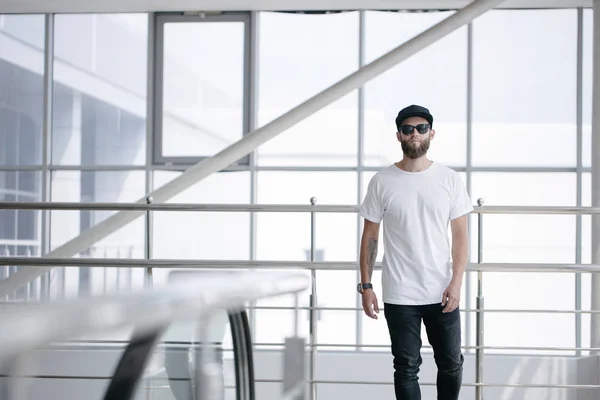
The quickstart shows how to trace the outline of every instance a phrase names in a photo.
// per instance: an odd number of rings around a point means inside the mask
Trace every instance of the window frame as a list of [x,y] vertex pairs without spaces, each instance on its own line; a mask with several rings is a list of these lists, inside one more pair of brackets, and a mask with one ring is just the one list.
[[[149,45],[154,47],[152,51],[149,80],[152,90],[148,92],[151,104],[152,118],[150,122],[152,126],[152,166],[179,166],[184,167],[194,165],[213,155],[185,156],[164,156],[163,151],[163,104],[164,64],[164,28],[166,23],[207,23],[240,22],[244,23],[243,87],[242,138],[251,131],[251,86],[252,77],[255,72],[252,67],[252,60],[254,56],[255,47],[252,43],[252,22],[251,13],[246,12],[242,13],[235,12],[229,13],[208,14],[198,13],[193,15],[189,14],[156,14]],[[250,154],[243,157],[225,170],[249,169],[251,156]],[[153,92],[153,96],[149,95]]]

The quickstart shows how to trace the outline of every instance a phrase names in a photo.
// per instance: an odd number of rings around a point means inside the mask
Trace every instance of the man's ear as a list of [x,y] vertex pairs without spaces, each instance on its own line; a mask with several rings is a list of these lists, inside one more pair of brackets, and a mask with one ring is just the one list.
[[400,132],[396,132],[397,140],[400,141],[401,141],[401,134]]
[[435,135],[436,131],[435,133],[435,130],[431,129],[430,132],[430,139],[434,139]]

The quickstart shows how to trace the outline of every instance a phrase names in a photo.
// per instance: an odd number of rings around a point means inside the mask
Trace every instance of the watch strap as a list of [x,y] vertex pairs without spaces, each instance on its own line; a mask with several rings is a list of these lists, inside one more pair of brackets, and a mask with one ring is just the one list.
[[372,283],[359,283],[357,286],[357,290],[359,293],[363,293],[363,291],[368,289],[372,289],[373,287]]

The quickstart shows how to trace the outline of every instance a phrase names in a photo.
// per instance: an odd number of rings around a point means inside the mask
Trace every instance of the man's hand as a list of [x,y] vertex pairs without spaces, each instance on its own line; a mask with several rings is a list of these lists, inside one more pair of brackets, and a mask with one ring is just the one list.
[[441,306],[445,307],[442,312],[446,313],[454,311],[459,305],[460,301],[460,295],[462,282],[458,281],[458,282],[453,280],[446,289],[443,294]]
[[362,294],[362,301],[363,309],[366,315],[373,319],[378,319],[377,313],[379,313],[378,303],[376,293],[371,289],[366,289]]

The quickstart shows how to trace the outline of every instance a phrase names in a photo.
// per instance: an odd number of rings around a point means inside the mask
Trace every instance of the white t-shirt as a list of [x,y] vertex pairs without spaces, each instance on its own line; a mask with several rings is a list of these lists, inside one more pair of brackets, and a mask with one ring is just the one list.
[[376,173],[369,183],[365,198],[359,210],[360,215],[366,219],[376,223],[383,222],[383,239],[384,253],[382,263],[382,302],[387,303],[405,305],[420,305],[440,303],[444,291],[452,278],[450,237],[448,229],[450,221],[471,212],[473,208],[463,182],[455,171],[434,161],[431,166],[422,172],[406,172],[393,165],[385,168]]

